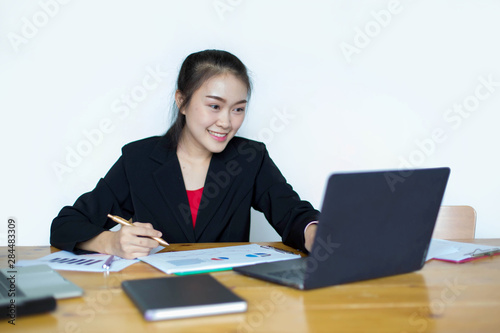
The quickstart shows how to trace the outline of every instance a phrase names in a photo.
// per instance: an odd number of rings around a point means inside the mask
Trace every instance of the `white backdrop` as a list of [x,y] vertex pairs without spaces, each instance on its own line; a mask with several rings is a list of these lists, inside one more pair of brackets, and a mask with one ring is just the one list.
[[[169,126],[169,111],[177,73],[184,58],[192,52],[210,48],[226,49],[239,57],[252,72],[254,89],[246,121],[239,134],[266,142],[273,159],[300,195],[320,208],[326,177],[336,171],[412,167],[450,166],[452,171],[444,202],[451,205],[466,204],[474,206],[478,214],[476,237],[500,237],[499,211],[500,185],[498,151],[500,114],[500,48],[498,41],[500,2],[493,0],[351,1],[256,0],[134,1],[47,0],[33,1],[0,0],[0,108],[2,113],[1,150],[0,245],[6,245],[9,218],[15,220],[17,245],[47,245],[51,220],[64,205],[72,204],[80,194],[92,189],[120,155],[120,148],[130,141],[164,133]],[[254,213],[251,240],[258,241],[279,239],[260,213]]]

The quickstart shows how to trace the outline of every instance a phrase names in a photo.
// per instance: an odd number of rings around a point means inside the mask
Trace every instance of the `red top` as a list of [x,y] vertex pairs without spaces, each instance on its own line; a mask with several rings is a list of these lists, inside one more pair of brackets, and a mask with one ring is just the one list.
[[203,187],[197,190],[186,190],[192,216],[193,224],[193,228],[195,227],[196,221],[197,216],[201,199],[203,191]]

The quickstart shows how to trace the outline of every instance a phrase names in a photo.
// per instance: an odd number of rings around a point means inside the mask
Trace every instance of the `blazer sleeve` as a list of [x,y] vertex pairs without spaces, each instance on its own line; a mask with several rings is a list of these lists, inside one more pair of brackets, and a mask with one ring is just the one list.
[[319,216],[319,211],[315,209],[308,201],[301,200],[299,196],[288,183],[278,168],[271,159],[266,149],[263,147],[263,156],[260,168],[256,176],[253,207],[257,210],[263,212],[266,218],[274,228],[282,237],[283,243],[294,248],[307,252],[305,248],[304,230],[308,223],[318,220]]
[[124,165],[124,160],[123,155],[108,172],[105,177],[101,179],[92,191],[84,194],[77,199],[73,206],[67,206],[62,208],[57,217],[52,221],[50,239],[51,245],[62,250],[75,251],[75,244],[86,241],[111,228],[116,224],[107,218],[107,214],[114,214],[119,215],[127,219],[133,215],[133,208],[131,203],[129,187]]

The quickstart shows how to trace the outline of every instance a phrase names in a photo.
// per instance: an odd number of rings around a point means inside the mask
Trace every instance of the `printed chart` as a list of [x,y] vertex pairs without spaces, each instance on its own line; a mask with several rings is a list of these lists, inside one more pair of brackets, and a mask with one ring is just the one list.
[[295,259],[300,258],[300,255],[293,254],[282,250],[267,246],[263,246],[256,244],[224,247],[207,249],[176,252],[159,253],[145,257],[139,259],[168,274],[204,271],[209,270],[215,270],[266,262]]

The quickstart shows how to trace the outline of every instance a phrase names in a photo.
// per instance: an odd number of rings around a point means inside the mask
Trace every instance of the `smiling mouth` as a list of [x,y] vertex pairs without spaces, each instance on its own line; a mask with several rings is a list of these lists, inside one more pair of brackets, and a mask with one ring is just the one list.
[[215,132],[208,130],[209,134],[211,134],[211,135],[216,137],[217,138],[222,139],[226,137],[228,133],[221,133]]

